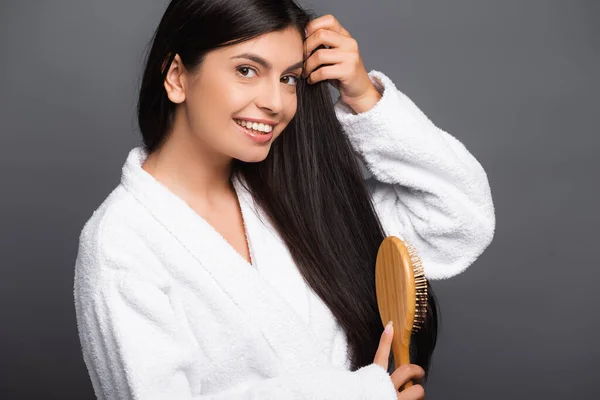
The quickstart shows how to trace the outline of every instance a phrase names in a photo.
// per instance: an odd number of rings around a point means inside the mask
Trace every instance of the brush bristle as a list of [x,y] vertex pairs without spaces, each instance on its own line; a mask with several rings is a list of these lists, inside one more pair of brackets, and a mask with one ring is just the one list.
[[415,283],[416,298],[415,311],[415,316],[413,324],[413,332],[418,332],[424,324],[427,311],[427,299],[428,301],[427,283],[424,272],[424,268],[415,246],[405,241],[406,248],[407,247],[413,268]]

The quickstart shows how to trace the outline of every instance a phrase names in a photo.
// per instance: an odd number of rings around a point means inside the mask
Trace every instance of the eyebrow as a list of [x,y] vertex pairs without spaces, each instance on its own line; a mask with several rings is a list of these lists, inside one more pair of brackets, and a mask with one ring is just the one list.
[[[272,64],[268,61],[261,57],[253,53],[243,53],[232,57],[229,59],[234,59],[241,58],[248,59],[257,63],[269,70],[272,69]],[[285,70],[284,73],[292,71],[298,68],[302,68],[304,63],[303,60],[292,65]]]

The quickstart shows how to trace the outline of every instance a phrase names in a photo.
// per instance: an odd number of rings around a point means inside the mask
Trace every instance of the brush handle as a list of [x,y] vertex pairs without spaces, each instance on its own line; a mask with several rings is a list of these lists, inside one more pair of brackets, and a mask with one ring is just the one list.
[[[401,365],[410,363],[410,355],[409,351],[410,347],[410,331],[404,328],[400,335],[394,335],[392,342],[392,350],[394,355],[394,359],[395,369],[399,368]],[[399,390],[401,391],[413,386],[412,380],[409,380],[401,386]]]

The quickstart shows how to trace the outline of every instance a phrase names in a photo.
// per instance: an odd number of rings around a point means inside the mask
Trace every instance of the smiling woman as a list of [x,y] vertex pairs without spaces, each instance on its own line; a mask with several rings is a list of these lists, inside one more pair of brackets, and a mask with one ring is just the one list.
[[[356,42],[331,14],[314,19],[292,0],[172,0],[156,29],[146,63],[139,95],[138,120],[144,144],[131,150],[124,164],[121,182],[89,219],[82,230],[75,271],[74,294],[83,355],[98,398],[184,399],[295,398],[326,399],[416,399],[424,397],[421,384],[399,392],[404,381],[425,382],[437,334],[437,311],[432,289],[428,287],[428,319],[411,344],[411,363],[391,372],[390,336],[384,334],[375,296],[375,263],[378,247],[388,234],[406,238],[419,249],[427,279],[444,279],[464,271],[490,243],[494,229],[493,207],[485,171],[459,141],[437,127],[381,71],[366,72]],[[365,182],[357,155],[374,175]],[[333,104],[328,83],[338,88],[341,97]]]

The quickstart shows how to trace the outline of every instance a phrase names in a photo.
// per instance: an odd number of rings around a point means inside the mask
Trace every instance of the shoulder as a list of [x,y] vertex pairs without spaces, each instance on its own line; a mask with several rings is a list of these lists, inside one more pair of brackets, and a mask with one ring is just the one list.
[[122,186],[118,185],[106,198],[92,214],[84,224],[79,237],[75,270],[76,278],[82,278],[99,284],[110,276],[135,274],[141,277],[151,275],[152,266],[159,264],[158,260],[147,239],[149,224],[152,220],[148,213],[138,201]]

